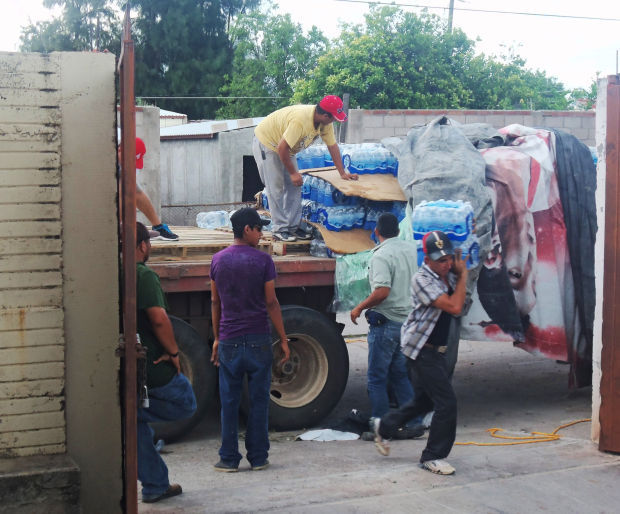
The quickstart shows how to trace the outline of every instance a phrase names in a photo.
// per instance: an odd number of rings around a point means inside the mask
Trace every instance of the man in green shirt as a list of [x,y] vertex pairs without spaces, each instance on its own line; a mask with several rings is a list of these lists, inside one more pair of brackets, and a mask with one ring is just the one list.
[[[368,391],[373,418],[379,418],[389,411],[388,382],[392,387],[398,404],[402,405],[411,400],[414,392],[408,376],[405,358],[400,349],[400,337],[401,327],[411,309],[410,283],[417,268],[417,250],[415,244],[398,238],[399,228],[397,217],[390,213],[383,213],[378,218],[375,233],[380,243],[373,251],[369,269],[369,278],[372,292],[350,312],[351,320],[355,323],[363,310],[368,309],[365,314],[369,324],[368,340]],[[411,427],[408,437],[417,437],[423,434],[423,429]]]
[[343,122],[348,118],[343,109],[343,102],[338,96],[327,95],[316,105],[295,105],[282,108],[270,114],[256,126],[253,144],[253,154],[256,161],[260,177],[266,188],[272,220],[273,236],[281,241],[294,241],[298,239],[307,239],[311,238],[300,226],[302,210],[301,197],[302,176],[298,171],[294,155],[311,145],[319,136],[327,146],[334,163],[342,178],[346,180],[356,180],[359,176],[347,173],[344,169],[338,145],[334,136],[333,121]]
[[138,221],[137,226],[136,253],[137,279],[136,301],[137,305],[137,331],[146,350],[148,405],[144,404],[138,408],[137,417],[138,461],[138,477],[142,484],[142,500],[146,503],[152,503],[183,493],[180,484],[170,484],[166,465],[153,444],[153,431],[148,423],[174,421],[191,417],[196,409],[196,401],[190,382],[181,372],[179,360],[179,349],[175,339],[172,325],[167,313],[167,303],[158,276],[144,264],[148,259],[151,249],[149,232],[143,224]]

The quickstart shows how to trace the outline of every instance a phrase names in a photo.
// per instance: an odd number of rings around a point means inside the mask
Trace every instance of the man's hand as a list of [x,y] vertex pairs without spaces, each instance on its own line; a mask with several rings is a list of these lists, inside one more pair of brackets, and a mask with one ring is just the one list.
[[283,358],[280,360],[278,364],[281,365],[288,361],[290,357],[290,351],[288,343],[288,338],[287,340],[286,335],[284,338],[280,340],[280,347],[283,354]]
[[174,357],[167,353],[165,353],[156,360],[154,362],[155,365],[161,362],[170,361],[174,366],[176,368],[177,374],[181,374],[181,369],[180,364],[179,357],[178,355],[174,356]]
[[301,187],[303,184],[303,180],[302,175],[298,172],[297,172],[293,174],[290,174],[291,182],[296,186]]
[[219,353],[218,355],[219,339],[215,339],[212,348],[211,361],[215,366],[219,367],[220,363],[219,362]]
[[351,321],[356,325],[357,325],[357,320],[361,314],[362,310],[359,305],[352,309],[352,310],[350,314]]
[[452,271],[458,276],[467,275],[467,268],[466,263],[467,257],[462,257],[462,248],[455,249],[454,262],[452,267]]
[[358,180],[359,176],[357,174],[345,173],[340,175],[341,179],[346,180]]

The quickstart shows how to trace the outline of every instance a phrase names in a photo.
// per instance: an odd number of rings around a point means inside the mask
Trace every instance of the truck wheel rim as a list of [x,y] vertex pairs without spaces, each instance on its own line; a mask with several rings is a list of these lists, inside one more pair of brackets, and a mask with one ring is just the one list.
[[329,364],[324,350],[317,340],[305,334],[288,334],[289,340],[290,358],[288,362],[283,365],[279,365],[282,355],[276,342],[274,354],[274,363],[272,369],[272,377],[270,393],[271,401],[280,406],[287,408],[294,408],[306,405],[318,397],[326,384]]

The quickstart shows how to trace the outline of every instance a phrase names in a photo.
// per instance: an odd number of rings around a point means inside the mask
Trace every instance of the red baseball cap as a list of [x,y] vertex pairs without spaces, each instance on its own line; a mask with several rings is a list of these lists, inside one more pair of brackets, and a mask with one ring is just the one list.
[[135,150],[136,154],[136,169],[143,169],[143,158],[146,152],[146,148],[145,144],[141,138],[137,137],[136,138]]
[[319,102],[319,106],[324,110],[329,113],[337,120],[340,122],[344,122],[347,118],[347,114],[343,110],[343,101],[338,96],[332,95],[327,95]]

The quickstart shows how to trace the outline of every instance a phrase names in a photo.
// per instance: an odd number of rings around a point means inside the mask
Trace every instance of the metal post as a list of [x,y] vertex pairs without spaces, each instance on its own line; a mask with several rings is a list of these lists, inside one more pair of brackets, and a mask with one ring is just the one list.
[[454,6],[454,0],[450,0],[449,10],[448,25],[448,33],[452,33],[453,18]]

